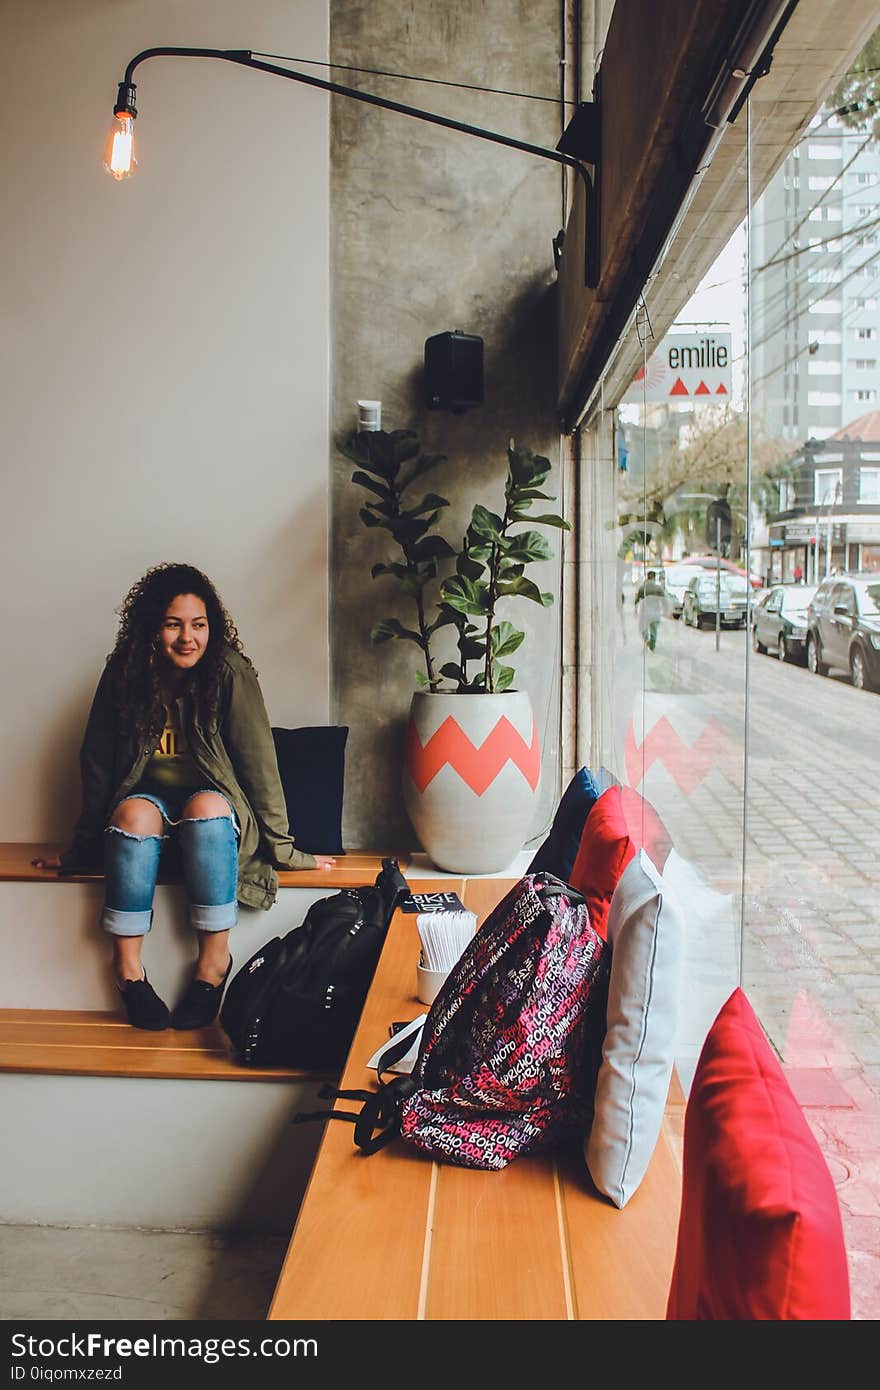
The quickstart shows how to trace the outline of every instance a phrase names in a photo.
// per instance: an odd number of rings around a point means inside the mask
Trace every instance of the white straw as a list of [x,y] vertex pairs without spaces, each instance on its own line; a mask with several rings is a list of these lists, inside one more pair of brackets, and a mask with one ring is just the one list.
[[422,965],[432,971],[449,972],[457,962],[477,930],[477,916],[473,911],[445,911],[417,914],[417,925],[422,947]]

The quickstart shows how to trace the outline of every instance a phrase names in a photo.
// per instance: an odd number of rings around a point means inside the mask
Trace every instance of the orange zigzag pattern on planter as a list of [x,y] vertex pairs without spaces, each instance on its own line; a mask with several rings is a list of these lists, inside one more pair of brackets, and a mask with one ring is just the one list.
[[423,748],[413,721],[408,724],[405,746],[406,765],[420,794],[447,762],[478,797],[492,784],[509,759],[517,766],[534,792],[538,783],[540,772],[540,751],[535,720],[529,746],[506,717],[502,716],[481,745],[476,747],[451,716],[447,717]]

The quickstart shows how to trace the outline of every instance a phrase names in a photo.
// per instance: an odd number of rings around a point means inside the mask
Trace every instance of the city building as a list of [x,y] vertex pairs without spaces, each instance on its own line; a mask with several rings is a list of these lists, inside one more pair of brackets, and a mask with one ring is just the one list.
[[849,129],[840,117],[824,107],[813,119],[806,134],[787,155],[754,208],[752,250],[752,399],[766,430],[790,441],[825,440],[854,418],[877,405],[880,393],[880,148],[870,129]]
[[790,474],[780,484],[780,509],[769,517],[769,547],[770,577],[786,582],[792,580],[798,566],[807,582],[815,582],[835,569],[846,570],[880,571],[880,410],[872,410],[821,441],[809,438],[792,460]]

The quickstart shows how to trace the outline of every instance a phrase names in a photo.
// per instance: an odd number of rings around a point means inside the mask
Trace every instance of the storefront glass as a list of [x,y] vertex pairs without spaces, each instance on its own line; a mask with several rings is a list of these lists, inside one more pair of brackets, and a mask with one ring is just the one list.
[[746,989],[837,1182],[852,1272],[854,1317],[880,1314],[880,853],[880,620],[874,614],[880,553],[880,110],[880,37],[875,37],[837,89],[817,93],[814,112],[772,177],[753,190],[752,176],[777,116],[758,83],[739,121],[741,225],[661,341],[653,335],[650,288],[639,315],[643,367],[618,410],[619,608],[614,674],[615,758],[642,841],[664,832],[672,846],[663,871],[686,905],[686,957],[677,1067],[686,1089],[710,1022],[736,985]]
[[[852,62],[851,75],[830,92],[819,93],[814,117],[749,211],[749,364],[747,404],[751,435],[780,441],[782,475],[754,512],[750,551],[754,572],[793,588],[819,586],[813,602],[774,646],[772,621],[754,624],[748,688],[748,771],[744,809],[747,852],[743,907],[743,984],[779,1057],[837,1183],[850,1261],[854,1317],[876,1317],[880,1311],[880,1169],[876,1160],[880,1135],[880,854],[880,620],[872,614],[875,583],[849,578],[877,567],[880,508],[870,472],[880,448],[880,142],[876,105],[880,31]],[[758,83],[751,99],[751,131],[771,118]],[[752,449],[752,494],[760,494],[761,463]]]

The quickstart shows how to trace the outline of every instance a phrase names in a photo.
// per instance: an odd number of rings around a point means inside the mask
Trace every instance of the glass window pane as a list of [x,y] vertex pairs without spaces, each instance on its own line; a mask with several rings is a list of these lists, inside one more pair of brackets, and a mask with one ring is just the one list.
[[[880,957],[880,794],[880,424],[876,412],[880,386],[880,325],[877,321],[880,242],[878,80],[880,29],[834,91],[817,91],[814,121],[750,208],[748,408],[752,440],[765,431],[786,443],[777,491],[759,488],[761,458],[753,446],[750,459],[751,492],[761,498],[750,547],[754,563],[782,596],[780,610],[756,609],[747,673],[747,777],[744,808],[743,983],[825,1155],[837,1185],[851,1270],[853,1317],[874,1319],[880,1314],[880,1249],[875,1218],[880,1202],[877,1136],[880,1131]],[[760,82],[750,97],[750,125],[766,142],[781,117],[762,99]]]

